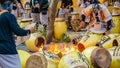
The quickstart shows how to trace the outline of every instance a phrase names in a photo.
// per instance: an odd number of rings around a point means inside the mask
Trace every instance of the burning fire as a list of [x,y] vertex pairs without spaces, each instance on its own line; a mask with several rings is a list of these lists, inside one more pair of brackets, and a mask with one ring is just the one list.
[[48,45],[50,46],[46,49],[49,51],[53,53],[57,54],[61,53],[62,55],[63,56],[68,53],[74,51],[78,51],[76,46],[74,44],[68,43],[52,43]]

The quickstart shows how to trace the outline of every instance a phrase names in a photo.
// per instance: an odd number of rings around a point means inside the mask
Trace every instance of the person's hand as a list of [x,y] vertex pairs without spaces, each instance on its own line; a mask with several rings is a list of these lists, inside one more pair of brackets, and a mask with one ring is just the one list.
[[85,28],[88,30],[90,30],[91,26],[92,25],[89,25]]
[[35,28],[33,27],[30,28],[30,33],[34,33],[35,32]]
[[85,22],[81,21],[80,23],[80,27],[84,27],[85,26]]
[[106,35],[110,34],[110,30],[108,30],[105,32],[105,36]]
[[90,22],[89,25],[88,24],[86,29],[89,30],[90,30],[90,28],[94,26],[93,23]]
[[40,8],[37,6],[33,6],[33,8]]
[[35,6],[32,7],[34,8],[40,8],[40,6],[39,5],[35,5]]

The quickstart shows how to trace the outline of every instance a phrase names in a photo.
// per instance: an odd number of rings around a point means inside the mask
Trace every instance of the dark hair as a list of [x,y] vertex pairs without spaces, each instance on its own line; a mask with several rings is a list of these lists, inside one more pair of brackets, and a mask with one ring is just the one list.
[[93,3],[101,3],[97,0],[93,0]]
[[12,2],[15,0],[0,0],[1,8],[0,10],[6,10],[11,11],[12,9]]
[[92,8],[95,9],[97,8],[98,10],[100,7],[98,3],[96,3],[92,5]]
[[5,3],[3,2],[9,1],[14,2],[14,0],[0,0],[0,4],[3,5]]

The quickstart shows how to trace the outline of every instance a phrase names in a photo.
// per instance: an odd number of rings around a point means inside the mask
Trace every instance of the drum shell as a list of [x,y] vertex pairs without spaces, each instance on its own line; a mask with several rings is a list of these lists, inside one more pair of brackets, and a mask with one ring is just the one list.
[[67,33],[67,25],[64,19],[62,18],[56,18],[54,24],[54,35],[56,39],[60,39],[64,36],[63,35]]
[[27,52],[23,50],[17,50],[18,54],[20,58],[20,63],[21,61],[22,68],[26,68],[26,64],[27,60],[30,56],[31,55]]
[[[91,46],[93,47],[86,48],[82,53],[83,54],[86,56],[90,64],[90,68],[109,68],[110,67],[111,57],[111,56],[108,51],[103,48],[95,46]],[[97,58],[97,57],[101,57],[102,58]],[[102,60],[102,61],[101,62],[101,60]]]
[[31,34],[29,39],[25,41],[26,46],[30,51],[35,52],[39,51],[41,47],[42,48],[46,43],[46,41],[45,37],[38,33],[35,33]]
[[56,55],[47,51],[40,51],[42,52],[37,52],[32,54],[28,59],[26,64],[26,68],[58,68],[58,65],[60,58]]
[[112,57],[112,60],[110,68],[119,68],[120,66],[119,62],[120,64],[120,46],[115,46],[113,47],[108,50],[110,53]]
[[111,34],[103,36],[101,40],[99,41],[99,45],[105,48],[106,49],[112,48],[114,46],[118,46],[119,44],[119,36],[120,38],[119,34]]
[[[62,57],[59,63],[59,64],[58,68],[74,68],[78,67],[83,68],[89,68],[89,66],[90,68],[89,63],[86,57],[78,52],[71,52]],[[84,58],[84,59],[83,60],[83,58]]]
[[118,16],[114,16],[113,15],[112,20],[114,24],[114,27],[112,29],[112,33],[120,33],[120,15]]
[[[87,48],[92,46],[96,46],[96,45],[98,42],[103,36],[103,34],[86,34],[88,35],[84,35],[77,44],[78,47],[82,45],[79,44],[82,44],[84,48]],[[80,48],[79,47],[79,49],[80,49]]]

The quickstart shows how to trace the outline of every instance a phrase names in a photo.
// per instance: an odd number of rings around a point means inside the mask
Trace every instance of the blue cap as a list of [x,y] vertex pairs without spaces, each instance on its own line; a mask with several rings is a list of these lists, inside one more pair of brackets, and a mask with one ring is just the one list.
[[6,1],[6,3],[5,1],[3,5],[1,5],[2,9],[11,10],[12,8],[12,2],[10,1]]

